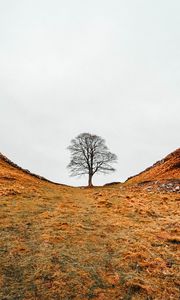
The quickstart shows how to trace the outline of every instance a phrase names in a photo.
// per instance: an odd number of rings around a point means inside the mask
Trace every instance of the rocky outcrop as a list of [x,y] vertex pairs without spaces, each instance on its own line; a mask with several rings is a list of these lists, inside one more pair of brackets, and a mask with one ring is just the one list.
[[143,187],[146,191],[151,193],[152,192],[158,192],[175,193],[180,193],[180,180],[178,179],[170,179],[172,180],[162,181],[147,181],[138,183],[137,186],[139,186]]

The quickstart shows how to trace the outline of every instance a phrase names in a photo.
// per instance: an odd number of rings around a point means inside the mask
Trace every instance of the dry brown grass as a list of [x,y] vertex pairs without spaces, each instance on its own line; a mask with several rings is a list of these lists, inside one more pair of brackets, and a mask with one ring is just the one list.
[[[117,299],[128,300],[143,299],[150,300],[154,299],[158,300],[179,299],[180,280],[179,275],[180,262],[179,257],[179,219],[178,208],[180,197],[177,193],[148,193],[140,187],[118,185],[101,188],[86,189],[57,186],[30,176],[4,165],[4,170],[1,166],[0,190],[1,188],[0,232],[1,236],[0,245],[0,300],[51,300],[90,299],[109,300]],[[15,179],[5,178],[9,176]]]
[[173,152],[160,161],[159,161],[151,167],[146,169],[146,170],[137,175],[133,177],[128,181],[131,183],[137,183],[145,181],[152,181],[157,180],[161,181],[169,179],[179,179],[180,177],[180,148],[179,148]]

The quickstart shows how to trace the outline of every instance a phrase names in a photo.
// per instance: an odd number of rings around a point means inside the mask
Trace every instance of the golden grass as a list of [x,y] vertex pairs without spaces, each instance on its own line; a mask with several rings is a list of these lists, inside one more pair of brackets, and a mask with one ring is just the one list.
[[[0,189],[1,193],[0,228],[0,299],[7,300],[51,300],[90,299],[109,300],[118,299],[127,300],[134,299],[158,300],[179,299],[180,280],[179,275],[180,262],[179,257],[179,195],[175,193],[160,194],[156,192],[148,193],[140,187],[134,187],[130,185],[116,185],[111,187],[84,189],[59,186],[37,179],[13,169],[8,170],[4,165],[4,174],[1,167]],[[5,174],[14,178],[15,179],[4,178]]]
[[161,181],[169,179],[179,179],[180,177],[180,148],[179,148],[173,152],[165,157],[164,159],[158,162],[151,167],[147,169],[139,174],[129,179],[129,183],[139,183],[145,181],[154,181],[158,180]]

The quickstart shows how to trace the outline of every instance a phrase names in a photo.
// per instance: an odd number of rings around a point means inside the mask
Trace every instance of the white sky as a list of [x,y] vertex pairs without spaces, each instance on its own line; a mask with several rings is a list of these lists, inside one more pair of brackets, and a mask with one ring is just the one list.
[[0,0],[0,136],[1,146],[0,151],[21,166],[55,181],[68,184],[79,185],[86,184],[87,178],[70,178],[66,166],[69,162],[69,154],[66,148],[69,144],[71,139],[83,132],[88,132],[100,135],[105,139],[110,150],[118,155],[117,172],[105,177],[100,175],[94,177],[94,184],[101,184],[113,181],[121,181],[149,166],[169,153],[179,147],[180,127],[180,4],[180,0],[110,0],[83,1],[63,0]]

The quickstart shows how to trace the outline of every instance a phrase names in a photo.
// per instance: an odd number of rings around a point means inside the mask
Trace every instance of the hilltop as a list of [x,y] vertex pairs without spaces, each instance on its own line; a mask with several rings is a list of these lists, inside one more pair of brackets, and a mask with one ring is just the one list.
[[[179,216],[178,209],[180,200],[178,191],[160,190],[147,190],[141,180],[150,180],[142,176],[140,181],[133,183],[115,184],[99,187],[83,189],[54,184],[17,166],[4,156],[0,154],[0,232],[1,236],[0,245],[0,298],[6,300],[56,300],[79,299],[86,300],[90,299],[101,300],[158,300],[179,299],[179,290],[180,286],[179,269],[180,264],[178,252],[180,242],[179,233]],[[176,160],[173,154],[164,163],[168,162],[169,174],[175,174],[170,167]],[[168,176],[168,180],[177,178]],[[158,180],[156,179],[152,175],[151,180]],[[163,166],[163,162],[159,166]]]

